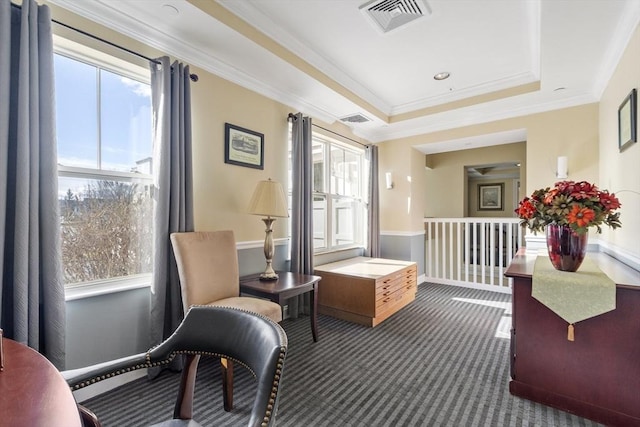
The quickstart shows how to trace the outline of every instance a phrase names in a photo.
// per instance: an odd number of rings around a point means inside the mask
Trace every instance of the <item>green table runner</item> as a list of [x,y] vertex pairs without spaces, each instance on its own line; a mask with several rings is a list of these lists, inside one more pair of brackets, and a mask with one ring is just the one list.
[[535,262],[532,280],[532,296],[569,323],[568,330],[568,337],[569,341],[574,341],[574,323],[614,310],[616,306],[616,285],[610,278],[599,269],[595,262],[585,257],[585,259],[577,272],[565,272],[554,269],[547,255],[539,255]]

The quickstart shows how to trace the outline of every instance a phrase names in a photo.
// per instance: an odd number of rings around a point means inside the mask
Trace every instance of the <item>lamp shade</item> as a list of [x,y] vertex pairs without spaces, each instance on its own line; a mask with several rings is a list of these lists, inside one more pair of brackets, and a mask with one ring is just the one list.
[[288,217],[287,200],[282,185],[278,182],[269,179],[259,182],[254,192],[249,205],[249,214],[274,217]]

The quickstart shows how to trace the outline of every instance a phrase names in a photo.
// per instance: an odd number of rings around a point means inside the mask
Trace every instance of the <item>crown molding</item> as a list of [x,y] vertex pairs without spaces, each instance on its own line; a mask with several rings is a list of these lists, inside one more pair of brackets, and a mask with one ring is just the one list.
[[226,1],[214,0],[219,4],[247,22],[251,22],[256,29],[282,46],[324,74],[331,79],[387,115],[390,115],[391,106],[361,84],[342,69],[319,53],[309,48],[308,44],[289,33],[273,22],[271,18],[258,9],[257,3],[237,1]]
[[432,107],[439,105],[463,100],[468,98],[485,95],[523,85],[535,82],[537,81],[534,71],[527,71],[510,76],[480,85],[464,89],[456,90],[454,94],[448,93],[438,95],[395,106],[391,110],[391,116],[398,115]]
[[526,1],[526,8],[528,12],[529,23],[529,27],[526,33],[530,35],[529,45],[530,50],[531,72],[533,76],[534,80],[540,80],[541,74],[541,20],[541,0]]
[[531,103],[517,107],[507,105],[499,110],[487,111],[474,111],[470,109],[477,106],[441,113],[412,120],[407,123],[399,123],[379,130],[369,131],[362,129],[353,131],[358,136],[364,138],[374,143],[403,138],[457,128],[523,116],[597,102],[596,98],[589,94],[582,94],[571,97],[549,102]]
[[526,141],[527,137],[527,132],[526,128],[521,128],[517,129],[512,129],[504,131],[481,135],[475,135],[468,137],[446,140],[419,145],[415,145],[414,148],[427,155],[432,154],[463,150],[469,148],[478,148],[497,145],[509,144],[519,142]]
[[[374,127],[351,125],[351,130],[357,136],[374,143],[506,119],[597,102],[606,86],[640,19],[640,2],[630,0],[627,4],[628,11],[615,34],[607,57],[600,70],[597,82],[590,94],[580,94],[553,101],[539,101],[527,94],[518,97],[521,105],[513,106],[513,99],[497,100],[390,124]],[[340,121],[333,108],[316,102],[312,103],[289,91],[264,83],[239,69],[193,46],[185,40],[150,27],[118,10],[105,0],[82,2],[71,0],[50,0],[52,4],[59,6],[156,49],[207,71],[224,79],[295,109],[327,123]],[[291,41],[283,46],[302,59],[302,48],[306,57],[312,56],[310,64],[355,94],[383,111],[390,111],[389,107],[336,67],[327,68],[326,64],[330,62],[313,52],[275,26],[267,28],[263,26],[259,30],[275,40],[285,39]],[[532,53],[530,71],[504,79],[464,92],[461,98],[473,96],[474,91],[485,92],[488,87],[503,87],[522,81],[529,81],[540,74],[540,0],[528,2],[528,13],[532,36],[530,41]],[[244,2],[218,2],[226,8],[235,11],[240,8],[244,14],[260,12]],[[442,97],[435,97],[397,107],[394,111],[401,111],[419,108],[420,103],[433,103]],[[370,113],[353,102],[332,90],[334,94],[354,104],[354,110],[371,117]],[[281,63],[291,66],[287,61],[270,52]],[[489,112],[485,107],[489,105],[498,109]]]
[[593,88],[594,95],[597,99],[601,98],[630,40],[634,33],[634,29],[640,25],[640,1],[628,1],[626,5],[626,10],[623,16],[622,20],[619,24],[610,44],[610,49],[606,49],[606,57],[603,61],[597,74]]
[[164,53],[189,63],[205,70],[224,79],[260,94],[302,111],[328,123],[338,120],[336,116],[328,111],[328,107],[323,108],[316,103],[310,103],[294,95],[265,84],[240,70],[194,47],[182,39],[150,27],[131,17],[98,0],[91,2],[80,2],[69,0],[50,0],[54,4],[145,44]]

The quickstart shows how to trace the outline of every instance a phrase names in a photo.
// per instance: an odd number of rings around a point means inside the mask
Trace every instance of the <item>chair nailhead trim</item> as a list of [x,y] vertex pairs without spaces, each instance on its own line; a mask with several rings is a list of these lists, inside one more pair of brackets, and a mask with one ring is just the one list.
[[[146,363],[137,365],[105,374],[97,377],[91,378],[70,387],[72,391],[80,389],[105,379],[109,378],[139,369],[159,366],[169,364],[175,357],[178,354],[199,355],[210,356],[228,359],[245,367],[256,379],[256,374],[251,368],[241,361],[223,354],[214,352],[184,351],[173,351],[166,359],[159,361],[151,361],[151,351],[159,346],[157,345],[150,348],[146,354]],[[284,330],[280,325],[264,315],[246,310],[233,307],[223,307],[228,309],[250,313],[258,316],[273,324],[278,332],[280,340],[283,344],[280,348],[280,351],[272,384],[272,390],[267,408],[261,425],[264,427],[268,426],[276,400],[279,387],[279,382],[283,367],[288,345],[288,338]]]

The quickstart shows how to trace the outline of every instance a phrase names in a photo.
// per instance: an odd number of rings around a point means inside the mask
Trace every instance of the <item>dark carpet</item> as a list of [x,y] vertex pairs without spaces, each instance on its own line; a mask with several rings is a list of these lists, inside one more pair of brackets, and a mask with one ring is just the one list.
[[[277,426],[382,426],[594,426],[598,424],[552,408],[509,395],[509,359],[510,295],[428,283],[418,286],[417,300],[373,329],[322,315],[318,316],[319,342],[313,343],[308,317],[283,321],[289,342],[277,417]],[[166,371],[154,380],[140,379],[83,403],[97,414],[104,427],[118,427],[147,425],[171,418],[180,374]],[[204,426],[241,426],[247,424],[255,390],[254,378],[243,368],[236,366],[234,411],[227,413],[222,410],[221,381],[217,360],[202,358],[196,388],[194,418]]]

